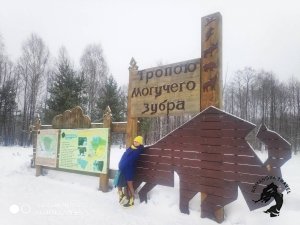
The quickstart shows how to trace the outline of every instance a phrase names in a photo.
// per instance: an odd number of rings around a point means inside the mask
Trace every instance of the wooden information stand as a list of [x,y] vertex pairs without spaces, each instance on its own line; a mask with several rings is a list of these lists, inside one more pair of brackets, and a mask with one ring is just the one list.
[[[112,118],[111,111],[109,107],[107,107],[104,113],[103,120],[103,124],[92,124],[90,118],[83,114],[81,107],[77,106],[71,110],[67,110],[62,114],[58,115],[54,117],[52,122],[52,126],[46,125],[45,128],[50,129],[61,129],[94,128],[109,128],[111,132],[121,133],[125,133],[126,123],[112,123]],[[111,140],[110,133],[109,131],[108,142],[108,147],[106,169],[107,173],[100,173],[99,182],[99,190],[106,193],[109,189],[109,178],[113,177],[113,171],[109,169],[110,145]],[[81,174],[93,175],[99,176],[98,173],[85,172],[63,169],[58,167],[54,168],[41,165],[35,165],[36,169],[36,176],[42,175],[43,168],[51,169],[56,170]],[[39,119],[37,119],[35,124],[33,127],[33,143],[34,159],[36,158],[35,153],[36,153],[37,139],[37,134],[43,127],[41,124]],[[58,166],[59,150],[58,152],[57,164]]]

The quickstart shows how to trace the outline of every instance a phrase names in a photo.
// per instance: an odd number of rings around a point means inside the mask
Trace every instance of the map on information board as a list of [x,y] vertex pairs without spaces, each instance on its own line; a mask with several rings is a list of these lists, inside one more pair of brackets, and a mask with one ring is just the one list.
[[96,128],[94,129],[61,129],[60,138],[59,168],[84,171],[89,172],[97,172],[105,174],[107,173],[108,149],[108,140],[109,128]]
[[58,140],[59,130],[57,129],[49,129],[45,130],[40,130],[38,134],[37,135],[37,140],[36,157],[35,161],[36,165],[39,165],[52,167],[56,167],[57,163],[57,158]]

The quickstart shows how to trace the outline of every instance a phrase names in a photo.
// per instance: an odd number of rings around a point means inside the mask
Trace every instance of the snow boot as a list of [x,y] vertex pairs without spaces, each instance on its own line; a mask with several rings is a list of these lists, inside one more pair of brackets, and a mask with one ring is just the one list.
[[118,191],[119,197],[119,203],[122,204],[123,204],[126,199],[127,199],[125,194],[121,191]]
[[123,207],[130,207],[134,206],[134,198],[132,197],[131,196],[129,200],[125,205],[124,203]]

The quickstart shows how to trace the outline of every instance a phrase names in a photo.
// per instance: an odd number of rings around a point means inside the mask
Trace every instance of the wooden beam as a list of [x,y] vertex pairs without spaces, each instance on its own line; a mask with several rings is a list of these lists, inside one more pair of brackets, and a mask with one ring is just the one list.
[[[103,128],[110,128],[111,130],[112,124],[112,116],[111,111],[108,105],[104,113],[103,120]],[[99,188],[102,192],[108,192],[109,174],[104,174],[100,173]],[[109,171],[109,164],[110,154],[111,136],[109,131],[108,143],[107,164],[107,171]]]

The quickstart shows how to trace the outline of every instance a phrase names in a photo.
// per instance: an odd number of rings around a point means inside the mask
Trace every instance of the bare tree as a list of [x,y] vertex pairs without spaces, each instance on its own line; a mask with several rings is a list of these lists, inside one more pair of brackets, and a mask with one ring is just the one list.
[[28,129],[30,123],[33,121],[36,110],[37,103],[39,99],[37,98],[40,96],[43,86],[46,81],[45,76],[45,72],[49,56],[49,51],[44,42],[39,36],[35,34],[31,34],[29,38],[23,43],[22,50],[22,54],[19,60],[18,66],[18,70],[23,79],[23,93],[24,97],[23,106],[23,119],[22,130],[25,132],[23,136],[22,141],[23,145],[28,145],[30,142],[29,136],[25,134]]
[[15,73],[14,65],[12,61],[8,57],[5,52],[4,44],[0,35],[0,144],[1,142],[5,145],[11,145],[15,144],[16,138],[18,136],[16,133],[16,127],[17,105],[16,98],[18,87],[19,80]]
[[[299,130],[300,126],[300,83],[294,78],[290,80],[288,84],[278,81],[272,72],[260,71],[256,71],[250,68],[237,71],[233,80],[225,90],[224,101],[225,111],[227,111],[250,121],[256,124],[264,123],[271,129],[278,132],[292,144],[292,147],[296,152],[299,147],[300,134]],[[255,139],[254,135],[250,136],[250,142],[255,146],[259,146]]]
[[92,120],[96,119],[97,112],[96,105],[97,100],[101,95],[100,91],[104,86],[106,80],[108,76],[108,67],[104,57],[102,47],[99,45],[95,45],[91,44],[86,47],[80,60],[82,72],[87,83],[87,91],[88,99],[87,112],[90,116]]

